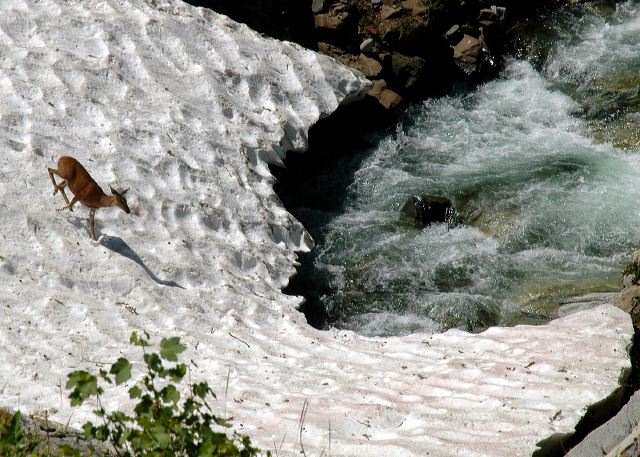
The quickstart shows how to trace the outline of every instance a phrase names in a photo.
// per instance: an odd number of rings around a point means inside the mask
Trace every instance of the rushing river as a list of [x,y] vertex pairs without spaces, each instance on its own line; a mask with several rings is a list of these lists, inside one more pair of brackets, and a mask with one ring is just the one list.
[[[293,211],[314,235],[317,245],[302,275],[309,291],[318,280],[316,306],[325,306],[330,325],[369,335],[404,334],[419,331],[437,331],[454,327],[477,331],[490,325],[545,321],[554,316],[560,301],[591,292],[615,291],[621,284],[621,272],[640,243],[640,4],[633,2],[606,8],[593,5],[558,13],[517,58],[509,58],[500,77],[471,90],[428,101],[408,109],[392,134],[376,140],[373,146],[335,163],[316,178],[322,194],[332,194],[331,185],[343,186],[342,201],[332,210],[315,207],[312,200],[320,198],[317,188]],[[400,218],[400,208],[410,194],[443,194],[454,202],[461,224],[435,224],[420,230]],[[332,177],[340,169],[351,170]]]

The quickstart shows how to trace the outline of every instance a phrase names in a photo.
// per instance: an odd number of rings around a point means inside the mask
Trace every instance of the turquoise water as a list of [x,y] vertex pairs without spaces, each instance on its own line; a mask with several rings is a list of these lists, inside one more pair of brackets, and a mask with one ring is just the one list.
[[[638,132],[640,128],[640,6],[634,2],[607,9],[592,7],[564,11],[553,18],[554,27],[543,32],[523,50],[520,57],[508,60],[500,77],[471,91],[427,101],[408,109],[392,134],[374,141],[374,146],[359,153],[357,166],[348,177],[339,213],[319,210],[293,210],[317,239],[311,277],[322,277],[326,283],[317,299],[326,308],[330,325],[369,335],[404,334],[419,331],[437,331],[454,327],[477,331],[491,325],[546,321],[553,316],[560,300],[590,292],[613,291],[620,287],[622,269],[640,243],[640,161]],[[420,230],[401,220],[399,209],[410,193],[447,195],[453,201],[462,222],[453,227],[438,223]]]

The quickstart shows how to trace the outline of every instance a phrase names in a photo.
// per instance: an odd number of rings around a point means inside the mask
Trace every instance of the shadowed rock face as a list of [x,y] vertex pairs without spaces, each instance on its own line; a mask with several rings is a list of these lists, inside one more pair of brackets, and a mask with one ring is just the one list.
[[313,14],[311,8],[311,1],[289,0],[242,0],[238,1],[222,0],[186,0],[189,4],[209,8],[217,12],[228,16],[238,22],[244,23],[253,29],[257,31],[278,39],[296,42],[310,49],[317,49],[315,34]]
[[361,71],[374,82],[368,97],[379,103],[378,109],[392,109],[404,99],[418,99],[448,92],[455,81],[481,81],[495,76],[501,61],[500,57],[515,38],[513,24],[534,16],[537,12],[557,7],[566,0],[538,0],[533,2],[465,0],[449,2],[438,0],[250,0],[239,1],[218,0],[186,0],[192,5],[210,8],[271,37],[296,42],[304,46],[335,58],[344,64]]
[[452,52],[443,35],[458,15],[458,7],[454,4],[425,0],[407,0],[400,2],[372,2],[368,0],[353,0],[345,2],[333,0],[325,0],[315,14],[315,22],[320,51],[334,57],[348,65],[358,56],[363,55],[378,62],[384,70],[370,78],[384,82],[384,90],[380,90],[381,84],[376,85],[376,92],[370,95],[378,99],[389,99],[392,95],[411,98],[440,93],[448,87],[456,70],[452,60]]

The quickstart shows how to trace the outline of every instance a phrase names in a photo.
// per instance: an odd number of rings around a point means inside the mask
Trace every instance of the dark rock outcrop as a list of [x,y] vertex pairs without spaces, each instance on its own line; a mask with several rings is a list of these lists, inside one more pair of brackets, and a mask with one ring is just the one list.
[[314,24],[314,18],[310,0],[306,1],[296,0],[239,0],[235,1],[223,0],[186,0],[189,4],[209,8],[217,12],[228,16],[234,20],[245,24],[257,31],[278,39],[296,42],[308,48],[317,50],[317,41]]
[[454,209],[452,201],[445,197],[426,194],[422,196],[412,195],[406,200],[401,209],[402,215],[419,227],[423,227],[436,222],[443,222],[452,223],[454,216]]
[[536,11],[556,7],[571,0],[537,0],[533,2],[502,0],[495,2],[483,0],[246,0],[233,2],[225,0],[186,0],[192,4],[211,8],[272,37],[293,41],[331,56],[345,64],[361,71],[374,82],[369,97],[383,109],[394,108],[404,99],[415,99],[447,93],[456,81],[479,81],[495,75],[507,41],[516,39],[508,34],[516,21],[532,17]]
[[496,60],[491,49],[499,43],[502,8],[482,8],[478,2],[465,0],[460,3],[435,0],[323,0],[321,9],[316,13],[316,23],[321,51],[336,58],[346,64],[362,70],[362,65],[352,65],[362,61],[362,54],[370,60],[365,70],[372,68],[371,61],[377,62],[381,71],[364,73],[375,82],[370,94],[384,106],[397,106],[389,101],[389,91],[396,97],[414,99],[447,92],[456,80],[474,77],[494,67]]

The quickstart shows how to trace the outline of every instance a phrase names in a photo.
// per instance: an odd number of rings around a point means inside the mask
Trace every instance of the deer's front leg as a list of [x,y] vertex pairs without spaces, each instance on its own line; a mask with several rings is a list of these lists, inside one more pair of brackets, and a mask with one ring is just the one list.
[[53,194],[55,195],[58,191],[58,185],[55,180],[54,175],[55,174],[57,174],[57,170],[50,168],[48,168],[48,172],[51,180],[54,187],[54,191]]
[[[68,198],[65,193],[64,188],[67,184],[67,183],[65,180],[59,187],[59,189],[67,205],[72,205],[72,203],[70,203]],[[72,211],[71,207],[70,210]]]
[[[71,211],[73,211],[72,207],[78,200],[78,199],[75,195],[74,197],[69,204],[57,210],[58,212],[68,209]],[[64,196],[64,191],[63,194]],[[65,198],[66,200],[66,195]]]
[[67,185],[67,181],[63,180],[60,184],[56,183],[54,176],[54,174],[59,174],[56,169],[48,168],[49,175],[54,187],[54,190],[53,195],[54,195],[60,190],[64,199],[68,206],[70,202],[64,191],[64,187]]

